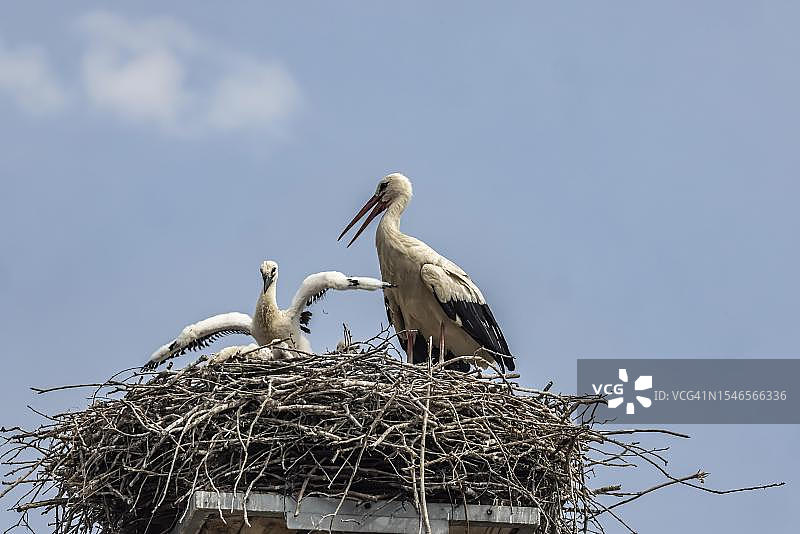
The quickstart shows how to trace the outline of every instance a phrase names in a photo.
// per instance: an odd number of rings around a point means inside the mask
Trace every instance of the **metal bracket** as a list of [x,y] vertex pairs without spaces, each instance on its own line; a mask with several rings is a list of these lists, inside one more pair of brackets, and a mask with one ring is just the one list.
[[[360,502],[346,500],[340,505],[340,500],[334,498],[304,497],[299,505],[294,498],[272,493],[251,494],[245,505],[239,494],[198,491],[192,495],[184,521],[175,527],[172,534],[201,534],[206,521],[215,517],[241,518],[246,508],[249,517],[283,517],[288,530],[322,531],[387,534],[418,534],[420,530],[420,515],[411,503],[394,501]],[[538,508],[479,505],[456,505],[449,503],[428,503],[428,513],[432,534],[449,534],[453,527],[469,524],[471,531],[477,534],[491,527],[493,532],[532,532],[540,523],[540,512]]]

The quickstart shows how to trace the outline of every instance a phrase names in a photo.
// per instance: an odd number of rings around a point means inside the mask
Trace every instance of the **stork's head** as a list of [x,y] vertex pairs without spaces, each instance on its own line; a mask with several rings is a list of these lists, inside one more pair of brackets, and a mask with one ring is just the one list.
[[407,177],[400,173],[393,173],[386,176],[379,181],[374,194],[356,215],[342,232],[337,240],[341,240],[345,233],[351,228],[371,209],[372,209],[364,222],[350,241],[347,246],[349,247],[361,234],[373,219],[388,208],[391,204],[400,203],[404,206],[412,196],[412,186],[410,181]]
[[384,202],[390,204],[396,199],[402,198],[408,200],[412,195],[412,185],[410,180],[404,175],[400,173],[392,173],[381,179],[378,183],[375,194],[381,196]]
[[262,262],[260,269],[263,282],[263,292],[266,293],[269,288],[277,281],[278,275],[278,266],[276,262],[269,260]]

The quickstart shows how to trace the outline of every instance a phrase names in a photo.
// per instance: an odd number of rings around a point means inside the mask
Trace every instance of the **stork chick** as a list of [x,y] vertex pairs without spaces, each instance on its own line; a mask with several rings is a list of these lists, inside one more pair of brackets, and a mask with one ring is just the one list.
[[393,287],[393,285],[374,278],[348,276],[336,271],[321,272],[308,276],[297,291],[290,306],[284,310],[279,308],[276,299],[276,288],[278,276],[278,264],[273,261],[264,261],[260,267],[263,284],[253,317],[243,313],[234,312],[217,315],[185,327],[176,339],[164,345],[154,352],[143,368],[151,370],[164,361],[192,350],[202,349],[218,338],[230,334],[242,334],[252,336],[261,347],[276,342],[285,342],[285,348],[311,353],[313,348],[303,332],[310,333],[309,323],[312,315],[306,308],[323,297],[328,290],[354,290],[358,289],[371,291]]

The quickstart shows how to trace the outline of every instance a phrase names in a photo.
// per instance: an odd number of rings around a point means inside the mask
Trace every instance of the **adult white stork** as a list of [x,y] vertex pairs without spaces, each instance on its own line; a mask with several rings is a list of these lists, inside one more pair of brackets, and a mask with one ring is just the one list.
[[203,348],[221,336],[232,334],[245,334],[253,337],[259,345],[267,345],[277,340],[284,341],[288,347],[305,352],[313,352],[310,343],[302,332],[310,333],[309,322],[313,313],[305,309],[324,296],[328,290],[351,290],[358,289],[371,291],[394,287],[390,284],[374,278],[347,276],[339,272],[331,271],[312,274],[304,280],[287,309],[281,311],[276,302],[276,288],[278,276],[278,264],[273,261],[264,261],[260,267],[263,284],[253,317],[243,313],[234,312],[217,315],[185,327],[177,338],[157,349],[143,368],[151,370],[164,361],[189,351]]
[[[412,196],[412,186],[410,180],[400,173],[392,173],[380,180],[375,193],[340,234],[339,240],[367,213],[372,210],[347,246],[351,245],[375,217],[384,212],[376,232],[376,244],[382,278],[394,281],[399,288],[384,294],[388,318],[396,331],[419,332],[421,338],[409,333],[406,351],[410,360],[415,363],[428,361],[427,340],[432,337],[434,341],[433,353],[437,355],[442,351],[446,360],[457,356],[474,355],[478,357],[477,364],[484,368],[487,362],[495,362],[503,370],[514,370],[515,364],[503,334],[481,292],[463,269],[437,252],[420,240],[402,233],[399,228],[401,216]],[[463,360],[453,368],[468,370],[468,365]]]

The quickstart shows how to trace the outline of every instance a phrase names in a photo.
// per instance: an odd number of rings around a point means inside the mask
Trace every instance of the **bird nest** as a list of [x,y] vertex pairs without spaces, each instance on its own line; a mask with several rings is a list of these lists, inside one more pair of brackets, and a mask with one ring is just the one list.
[[[507,375],[462,374],[439,365],[415,366],[401,362],[388,338],[375,339],[360,352],[296,356],[275,361],[244,355],[216,364],[202,358],[182,369],[140,374],[98,385],[86,410],[52,416],[37,430],[5,429],[4,463],[12,468],[5,484],[17,489],[16,509],[21,513],[19,526],[26,526],[31,510],[55,512],[54,532],[165,533],[182,517],[191,494],[197,490],[232,492],[244,497],[256,492],[279,492],[299,498],[312,495],[366,501],[397,498],[424,509],[426,503],[497,504],[540,508],[544,532],[601,531],[598,516],[615,507],[600,503],[600,494],[613,494],[623,502],[652,490],[621,494],[618,485],[591,490],[586,483],[598,466],[623,466],[635,457],[653,462],[656,454],[634,443],[618,441],[619,432],[596,430],[591,423],[591,409],[601,399],[570,396],[523,388]],[[703,478],[704,472],[680,479],[664,473],[668,480],[657,487]]]

